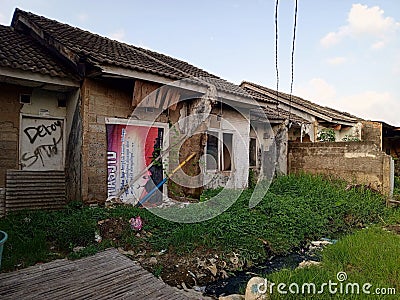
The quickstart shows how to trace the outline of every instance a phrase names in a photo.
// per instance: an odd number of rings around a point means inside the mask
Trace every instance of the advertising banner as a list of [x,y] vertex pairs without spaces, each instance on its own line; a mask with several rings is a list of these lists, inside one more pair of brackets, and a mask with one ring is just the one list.
[[[163,169],[161,161],[156,163],[134,183],[130,181],[138,176],[160,153],[163,142],[164,129],[156,127],[120,124],[106,124],[107,136],[107,154],[108,174],[107,178],[108,184],[108,197],[116,196],[121,189],[127,184],[132,183],[130,187],[121,195],[120,200],[124,202],[135,204],[142,199],[159,183],[163,180]],[[151,203],[160,201],[160,193],[155,193],[147,202]],[[162,187],[159,187],[160,191],[162,191]]]

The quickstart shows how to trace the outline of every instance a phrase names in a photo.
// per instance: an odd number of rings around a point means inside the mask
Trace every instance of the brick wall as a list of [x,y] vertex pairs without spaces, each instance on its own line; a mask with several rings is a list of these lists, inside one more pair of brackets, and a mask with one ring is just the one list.
[[129,118],[133,110],[132,105],[133,81],[100,81],[86,78],[82,88],[82,110],[81,108],[83,130],[82,143],[82,199],[86,202],[98,202],[103,203],[107,197],[107,164],[106,159],[107,147],[105,117],[110,117]]
[[365,141],[374,142],[381,147],[382,147],[382,124],[378,122],[368,121],[362,121],[361,138],[362,141]]
[[387,195],[390,193],[390,156],[380,151],[379,147],[373,142],[337,142],[333,143],[289,143],[288,166],[290,173],[304,172],[316,174],[322,174],[333,175],[343,179],[349,182],[369,185],[373,188]]
[[31,89],[29,89],[10,84],[0,83],[0,104],[1,108],[0,113],[0,188],[5,186],[5,175],[7,169],[18,169],[18,146],[19,136],[20,110],[22,106],[19,102],[19,93],[31,93]]

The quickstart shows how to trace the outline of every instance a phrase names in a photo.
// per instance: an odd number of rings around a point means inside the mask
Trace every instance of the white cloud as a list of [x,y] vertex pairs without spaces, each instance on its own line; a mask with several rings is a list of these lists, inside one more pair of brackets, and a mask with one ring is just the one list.
[[339,43],[346,37],[355,38],[365,36],[371,37],[380,40],[374,44],[375,48],[384,46],[383,41],[387,39],[391,34],[400,28],[400,23],[395,21],[392,17],[384,17],[384,11],[378,6],[368,7],[367,5],[357,4],[353,4],[348,16],[346,25],[342,26],[335,32],[330,32],[320,40],[321,45],[325,47],[329,47]]
[[344,63],[348,60],[344,57],[335,57],[327,59],[327,63],[331,65],[339,65]]
[[379,42],[374,42],[376,43],[372,44],[371,48],[375,50],[378,50],[384,48],[386,43],[383,41],[377,41]]
[[81,22],[85,22],[87,21],[89,17],[87,13],[81,13],[77,15],[78,20]]
[[339,32],[330,32],[320,40],[321,45],[328,48],[329,47],[335,45],[339,43],[343,37],[347,35],[347,28],[343,27],[342,27],[337,31]]
[[109,35],[110,38],[118,41],[124,42],[125,35],[126,37],[125,30],[123,29],[119,29],[114,32],[110,34]]
[[303,98],[311,101],[320,105],[327,106],[340,111],[348,112],[364,119],[384,121],[392,125],[400,126],[400,120],[398,117],[398,113],[400,110],[400,99],[396,99],[393,94],[388,92],[366,91],[361,93],[345,96],[338,96],[335,87],[324,80],[320,78],[313,78],[306,84],[296,88],[294,94]]
[[340,98],[338,103],[343,109],[353,113],[360,117],[367,119],[374,120],[384,121],[390,124],[395,125],[400,125],[400,121],[398,117],[398,111],[400,111],[400,101],[395,99],[395,97],[391,93],[385,92],[367,91],[362,93],[348,96]]
[[326,82],[323,78],[313,78],[306,84],[295,88],[295,94],[303,98],[311,101],[321,105],[327,105],[331,104],[336,95],[336,91],[334,87]]

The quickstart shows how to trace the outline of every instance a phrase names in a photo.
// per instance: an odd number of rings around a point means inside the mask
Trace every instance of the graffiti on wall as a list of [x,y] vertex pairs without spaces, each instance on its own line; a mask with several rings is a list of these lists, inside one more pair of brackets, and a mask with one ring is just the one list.
[[[108,172],[107,176],[108,192],[108,197],[114,197],[126,185],[130,183],[132,179],[136,178],[160,153],[163,142],[163,136],[164,132],[163,128],[131,125],[113,124],[106,124],[107,134],[107,164]],[[135,182],[121,195],[120,199],[125,202],[134,203],[142,199],[163,180],[163,170],[161,162],[153,166]],[[148,202],[155,202],[159,201],[160,193],[156,193],[150,198]]]
[[23,117],[22,122],[20,152],[21,168],[27,170],[63,170],[64,166],[64,158],[63,131],[64,121],[61,119],[39,118]]

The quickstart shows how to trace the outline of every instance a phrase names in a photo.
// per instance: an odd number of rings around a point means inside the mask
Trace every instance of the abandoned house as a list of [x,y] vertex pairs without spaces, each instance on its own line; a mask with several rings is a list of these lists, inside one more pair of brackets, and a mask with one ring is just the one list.
[[[249,168],[259,178],[272,178],[276,173],[285,174],[296,171],[314,171],[313,166],[320,163],[313,160],[307,141],[315,142],[320,128],[334,128],[339,140],[346,136],[361,137],[361,120],[348,114],[314,104],[301,98],[280,93],[245,81],[238,86],[185,62],[156,52],[119,42],[37,15],[16,9],[10,27],[1,26],[0,69],[0,104],[2,108],[0,116],[0,214],[8,211],[30,208],[57,208],[72,200],[81,200],[87,203],[102,203],[111,198],[134,204],[155,193],[149,201],[158,201],[163,193],[175,199],[199,198],[204,188],[226,187],[240,190],[248,186]],[[343,169],[344,178],[376,183],[377,188],[387,192],[386,168],[388,159],[374,148],[373,143],[340,148],[359,165],[369,163],[373,151],[375,166],[381,166],[379,174],[362,169],[355,172],[349,167]],[[321,152],[328,157],[337,151],[330,146]],[[301,147],[292,147],[289,141],[303,142]],[[331,159],[328,169],[332,170],[335,159]],[[164,184],[168,175],[174,176]]]
[[[124,201],[138,201],[171,171],[194,153],[194,157],[175,174],[185,185],[172,182],[158,188],[174,197],[198,198],[204,188],[223,186],[230,188],[245,188],[248,183],[249,164],[256,168],[260,177],[276,162],[261,157],[275,155],[273,135],[263,111],[252,125],[257,126],[255,130],[250,128],[251,111],[258,110],[257,103],[240,87],[182,61],[151,51],[122,43],[27,12],[16,9],[10,28],[2,26],[1,71],[2,93],[0,97],[1,105],[6,108],[1,117],[2,134],[1,147],[11,153],[1,159],[1,186],[3,197],[3,209],[9,210],[62,204],[67,200],[82,200],[88,203],[103,202],[108,198],[116,196]],[[35,190],[42,195],[47,193],[54,203],[39,203],[42,198],[32,201],[20,195],[32,195]],[[157,164],[152,164],[162,151],[182,140],[177,154],[170,150]],[[55,197],[58,192],[66,190],[66,196]],[[151,165],[141,178],[139,173]],[[136,176],[140,180],[130,185]],[[260,132],[261,138],[257,138],[256,130]],[[147,184],[150,178],[153,186]]]
[[324,107],[294,95],[291,95],[271,89],[251,82],[243,81],[240,86],[255,98],[262,105],[272,109],[287,119],[291,121],[288,137],[289,141],[313,142],[318,141],[318,133],[325,128],[329,128],[334,129],[336,141],[340,141],[348,139],[361,139],[362,119],[351,115],[345,112],[341,112],[328,107]]
[[[254,83],[243,81],[240,86],[250,94],[265,110],[272,111],[286,121],[286,126],[278,125],[287,135],[287,146],[277,143],[277,149],[283,153],[277,158],[279,166],[279,157],[287,157],[287,173],[304,172],[327,174],[342,178],[349,182],[361,183],[390,196],[393,190],[394,178],[394,171],[398,168],[398,161],[392,158],[398,158],[399,140],[399,129],[382,122],[367,121],[349,114],[328,107],[324,107],[299,97],[276,91]],[[334,142],[328,143],[319,143],[319,133],[325,129],[332,129],[334,133]]]
[[[37,207],[59,207],[64,203],[65,195],[65,180],[64,171],[66,164],[65,157],[66,137],[71,133],[73,112],[71,108],[78,99],[79,82],[70,69],[68,68],[48,50],[32,38],[16,31],[12,27],[0,26],[0,101],[1,105],[0,122],[0,215],[5,209],[5,186],[8,190],[7,196],[8,210],[23,208],[28,200]],[[53,182],[51,186],[46,185],[49,181]]]

